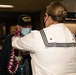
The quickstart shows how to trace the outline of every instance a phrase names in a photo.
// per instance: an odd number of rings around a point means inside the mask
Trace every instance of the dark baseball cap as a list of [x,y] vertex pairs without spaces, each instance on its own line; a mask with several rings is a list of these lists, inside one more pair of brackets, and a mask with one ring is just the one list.
[[22,26],[32,25],[32,20],[30,16],[31,15],[25,14],[24,15],[20,15],[17,20],[18,24]]

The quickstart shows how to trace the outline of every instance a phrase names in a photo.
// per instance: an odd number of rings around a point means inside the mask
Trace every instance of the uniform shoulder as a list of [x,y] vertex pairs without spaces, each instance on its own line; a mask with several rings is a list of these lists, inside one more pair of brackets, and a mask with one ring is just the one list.
[[41,32],[38,30],[35,30],[31,31],[31,33],[35,34]]
[[36,37],[39,37],[40,33],[40,30],[34,30],[30,33],[32,34]]

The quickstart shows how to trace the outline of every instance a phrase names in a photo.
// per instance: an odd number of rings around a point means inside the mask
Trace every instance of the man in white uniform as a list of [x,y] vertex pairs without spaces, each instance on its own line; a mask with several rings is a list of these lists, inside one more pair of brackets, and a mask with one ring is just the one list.
[[31,63],[32,67],[33,75],[76,75],[76,46],[75,39],[73,35],[69,29],[65,26],[64,26],[63,22],[67,14],[65,7],[60,3],[56,2],[51,3],[48,7],[47,7],[44,19],[45,25],[47,27],[39,31],[33,31],[29,34],[23,37],[13,37],[12,40],[12,46],[15,48],[19,49],[23,51],[29,51],[32,59],[31,58]]

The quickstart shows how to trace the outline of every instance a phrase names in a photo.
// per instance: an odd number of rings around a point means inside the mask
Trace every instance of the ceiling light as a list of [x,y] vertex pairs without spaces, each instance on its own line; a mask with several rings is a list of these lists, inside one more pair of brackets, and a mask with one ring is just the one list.
[[0,3],[0,8],[13,8],[15,6],[11,5],[1,5]]

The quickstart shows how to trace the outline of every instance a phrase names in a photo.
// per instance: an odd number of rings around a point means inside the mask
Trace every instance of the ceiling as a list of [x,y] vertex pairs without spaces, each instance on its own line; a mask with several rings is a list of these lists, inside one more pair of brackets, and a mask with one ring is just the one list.
[[26,13],[33,12],[37,12],[42,10],[49,4],[51,3],[49,2],[56,1],[62,1],[60,0],[0,0],[0,4],[10,4],[14,5],[14,8],[11,9],[7,8],[9,9],[1,8],[0,7],[0,11],[4,11],[13,12],[28,12]]

